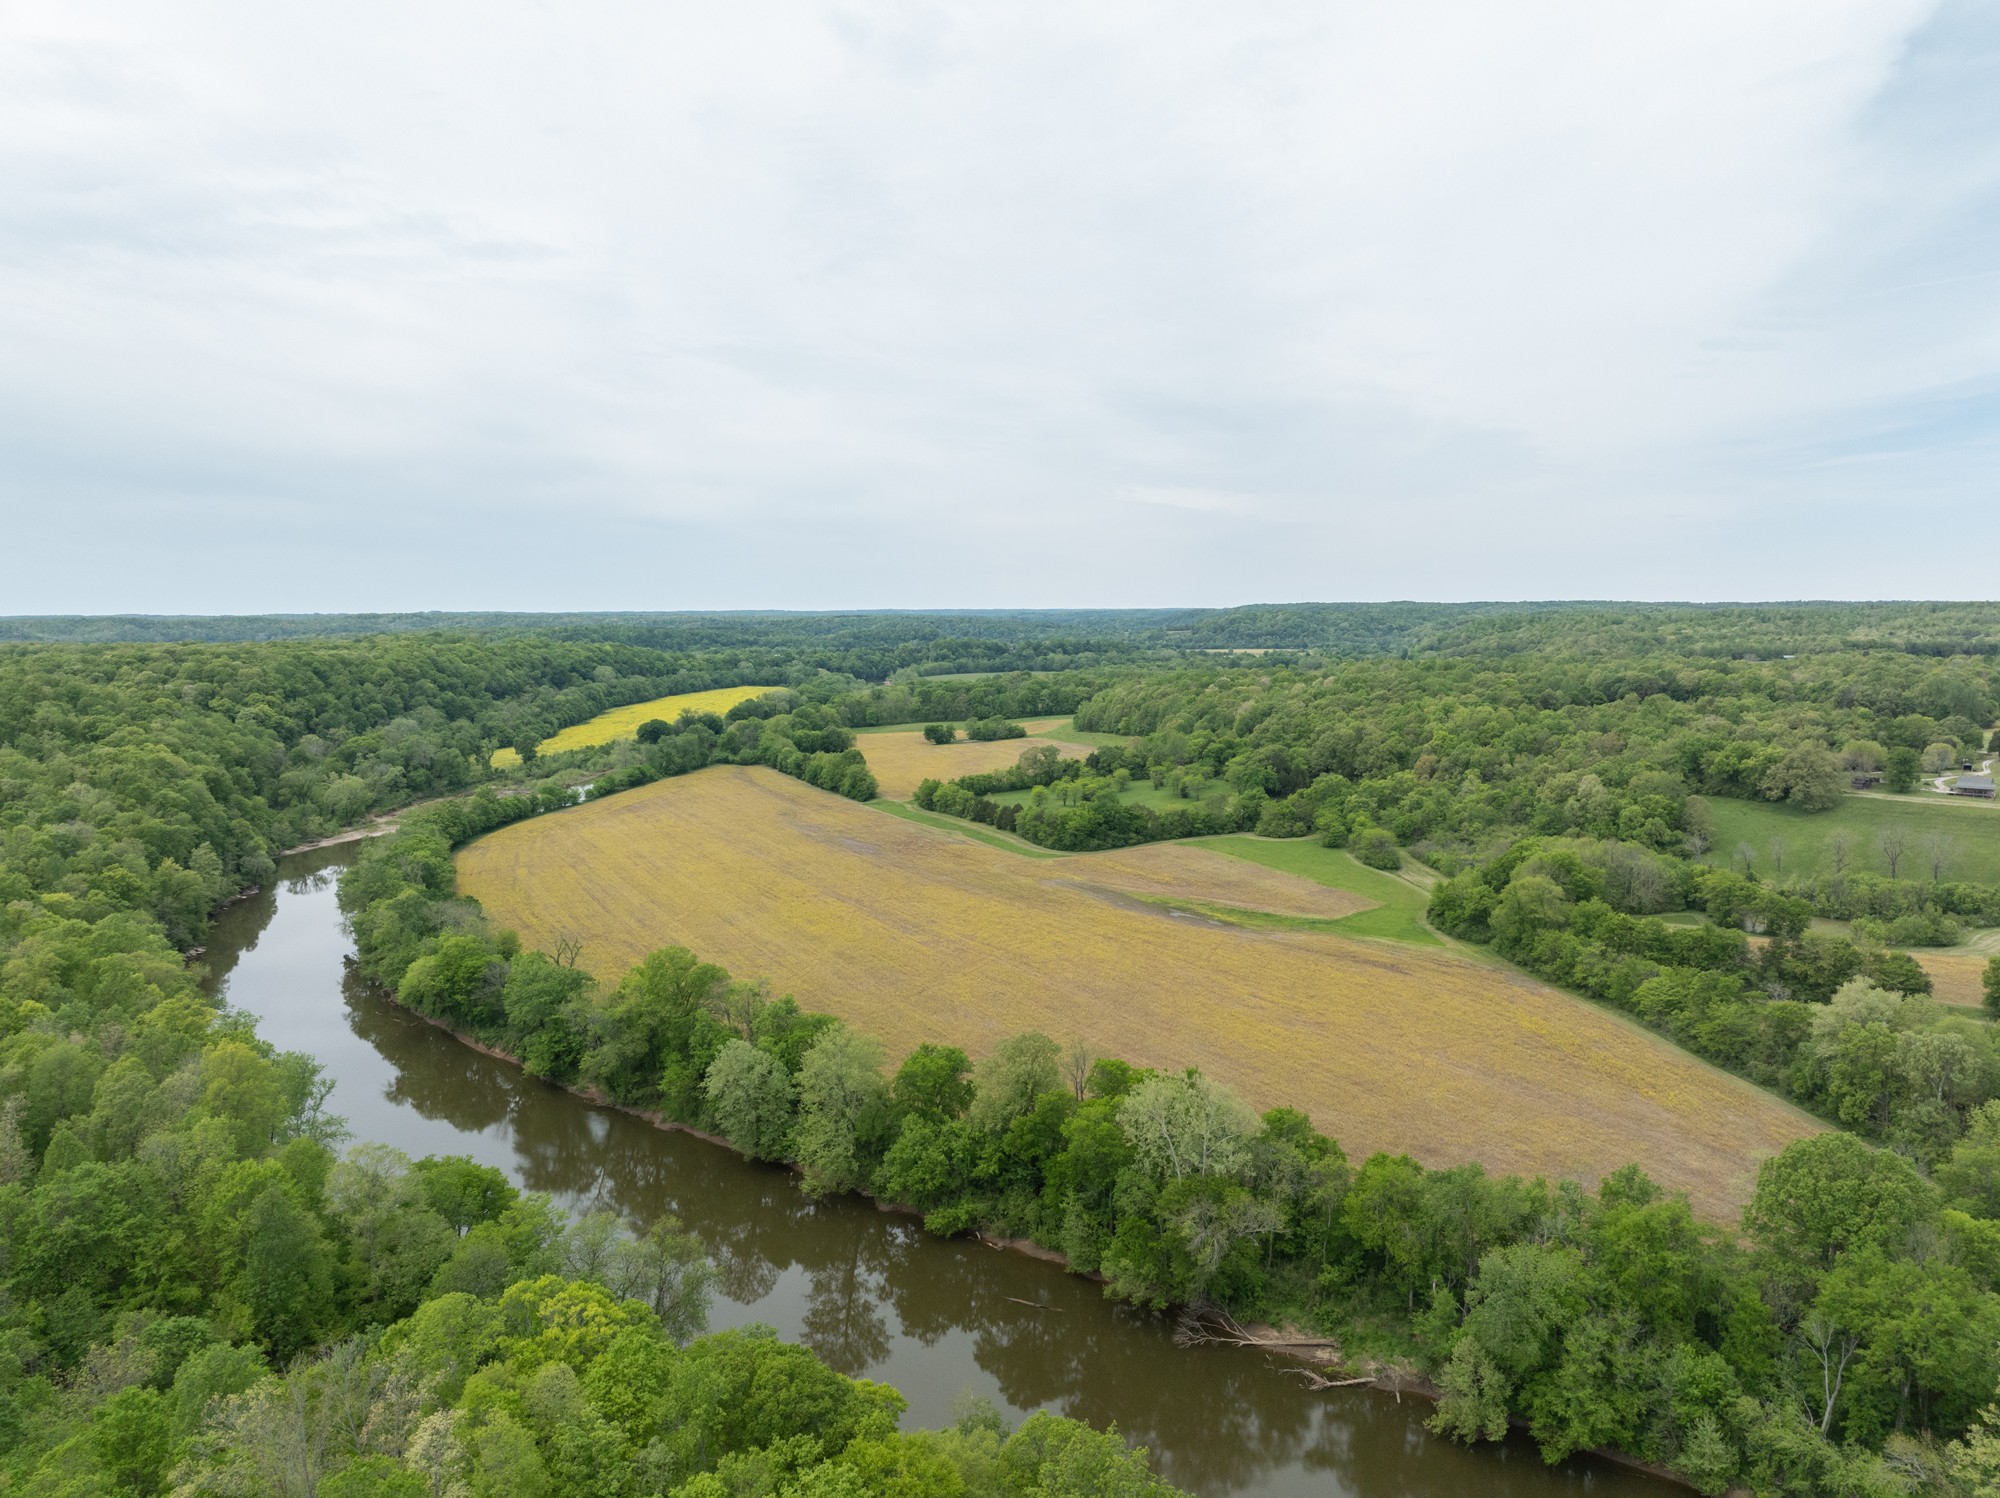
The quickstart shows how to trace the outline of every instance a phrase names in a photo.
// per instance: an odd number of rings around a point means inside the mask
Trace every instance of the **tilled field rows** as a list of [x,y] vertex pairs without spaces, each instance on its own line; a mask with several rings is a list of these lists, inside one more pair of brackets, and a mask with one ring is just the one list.
[[1238,1088],[1259,1107],[1299,1106],[1358,1158],[1377,1149],[1408,1152],[1431,1165],[1478,1159],[1497,1170],[1595,1176],[1634,1159],[1665,1184],[1688,1191],[1705,1216],[1731,1218],[1752,1187],[1757,1161],[1817,1126],[1801,1113],[1615,1017],[1545,986],[1444,953],[1301,931],[1246,931],[1147,907],[1125,894],[1165,892],[1177,878],[1189,899],[1318,913],[1311,900],[1353,898],[1191,846],[1037,861],[887,816],[761,768],[714,768],[500,830],[460,854],[461,888],[532,946],[550,946],[559,930],[584,936],[583,965],[610,981],[650,949],[677,943],[878,1036],[897,1054],[926,1039],[961,1043],[976,1055],[1006,1035],[1031,1028],[1162,1069],[1194,1065]]

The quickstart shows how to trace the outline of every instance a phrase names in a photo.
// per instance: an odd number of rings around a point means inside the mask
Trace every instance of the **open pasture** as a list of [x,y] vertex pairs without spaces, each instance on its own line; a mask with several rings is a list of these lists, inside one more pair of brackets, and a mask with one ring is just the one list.
[[1897,872],[1903,878],[1931,879],[1932,840],[1941,840],[1941,878],[2000,884],[2000,806],[1979,800],[1846,794],[1832,810],[1812,814],[1781,804],[1710,797],[1716,836],[1707,861],[1726,867],[1747,843],[1758,875],[1767,878],[1779,873],[1808,876],[1833,872],[1833,839],[1845,840],[1845,870],[1886,876],[1889,870],[1884,837],[1901,833],[1902,849]]
[[[960,1043],[977,1056],[1008,1034],[1034,1028],[1157,1068],[1202,1067],[1262,1107],[1300,1106],[1358,1159],[1378,1149],[1408,1152],[1432,1165],[1478,1160],[1497,1170],[1596,1176],[1634,1159],[1712,1218],[1729,1219],[1749,1194],[1758,1160],[1819,1125],[1755,1088],[1712,1069],[1634,1025],[1533,981],[1431,949],[1349,940],[1323,931],[1242,929],[1170,912],[1130,898],[1135,879],[1228,879],[1216,866],[1127,853],[1033,860],[876,812],[761,768],[712,768],[500,830],[460,853],[461,888],[531,945],[549,947],[560,932],[583,938],[582,964],[610,981],[652,948],[676,943],[845,1019],[900,1054],[924,1039]],[[1289,884],[1270,886],[1263,899],[1309,898]]]
[[[537,744],[537,754],[544,755],[585,748],[633,737],[641,724],[654,719],[672,722],[687,712],[723,713],[735,705],[776,689],[769,685],[728,687],[700,692],[679,694],[611,709],[580,724],[570,726]],[[496,750],[490,760],[495,767],[506,767],[520,763],[519,754],[510,747]]]
[[859,734],[856,739],[883,796],[904,801],[912,796],[924,778],[949,779],[1007,768],[1017,763],[1022,753],[1042,742],[1055,742],[1066,757],[1080,757],[1090,752],[1084,745],[1064,742],[1057,730],[1067,719],[1024,720],[1023,725],[1032,737],[981,742],[961,740],[947,745],[934,745],[924,738],[921,729],[900,729]]

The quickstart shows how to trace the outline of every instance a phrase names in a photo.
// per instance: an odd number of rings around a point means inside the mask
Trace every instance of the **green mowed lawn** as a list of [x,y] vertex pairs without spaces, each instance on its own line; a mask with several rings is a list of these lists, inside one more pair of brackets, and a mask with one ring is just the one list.
[[1380,938],[1434,946],[1443,945],[1441,938],[1423,920],[1430,893],[1411,879],[1363,866],[1344,850],[1327,848],[1311,838],[1278,840],[1236,834],[1189,840],[1191,844],[1234,856],[1376,901],[1377,907],[1330,922],[1311,923],[1347,935]]
[[1889,862],[1882,845],[1885,835],[1901,832],[1904,847],[1897,871],[1902,878],[1931,879],[1931,844],[1936,838],[1944,841],[1941,878],[2000,884],[2000,805],[1978,801],[1925,800],[1845,794],[1833,810],[1815,814],[1776,804],[1710,797],[1716,836],[1707,861],[1725,867],[1737,858],[1739,846],[1747,844],[1761,878],[1782,873],[1809,877],[1834,870],[1828,844],[1837,833],[1846,839],[1846,871],[1887,875]]
[[[1445,945],[1423,919],[1430,892],[1414,879],[1368,868],[1343,850],[1326,848],[1311,838],[1280,840],[1233,834],[1185,840],[1190,843],[1376,901],[1372,909],[1331,920],[1194,906],[1207,914],[1235,923],[1336,931],[1344,935],[1385,939],[1430,946]],[[908,803],[879,799],[867,804],[886,813],[1022,855],[1040,858],[1087,857],[1038,848],[1022,839],[980,824],[923,811]],[[1129,795],[1159,798],[1160,804],[1172,804],[1179,799],[1142,781]],[[1031,792],[998,793],[991,799],[1003,803],[1024,801]]]
[[1069,718],[1048,729],[1030,733],[1029,738],[1047,738],[1088,745],[1092,747],[1124,747],[1136,741],[1126,736],[1083,730],[1075,727],[1073,718]]

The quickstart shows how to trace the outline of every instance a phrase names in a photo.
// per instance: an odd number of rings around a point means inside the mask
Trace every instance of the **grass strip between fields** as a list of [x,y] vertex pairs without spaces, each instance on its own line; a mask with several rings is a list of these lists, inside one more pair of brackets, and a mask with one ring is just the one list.
[[[1449,945],[1423,920],[1430,896],[1407,879],[1363,866],[1343,850],[1329,849],[1311,841],[1263,839],[1243,834],[1185,840],[1188,846],[1204,847],[1375,901],[1374,908],[1335,918],[1291,915],[1166,896],[1135,896],[1145,903],[1246,927],[1328,932],[1344,936],[1382,939],[1436,947]],[[1089,857],[1037,848],[1016,837],[964,820],[923,811],[906,802],[879,799],[867,805],[898,817],[1029,858]]]
[[1443,939],[1424,922],[1430,896],[1407,879],[1363,866],[1344,850],[1327,848],[1310,839],[1277,840],[1234,834],[1190,840],[1192,846],[1204,847],[1376,901],[1375,908],[1332,920],[1298,917],[1260,916],[1256,924],[1285,925],[1298,929],[1323,929],[1347,936],[1379,938],[1427,946],[1445,946]]
[[1178,897],[1138,894],[1131,894],[1131,898],[1152,906],[1204,918],[1225,924],[1260,930],[1289,930],[1323,932],[1339,935],[1356,935],[1351,924],[1361,916],[1374,913],[1370,911],[1343,917],[1320,917],[1292,915]]

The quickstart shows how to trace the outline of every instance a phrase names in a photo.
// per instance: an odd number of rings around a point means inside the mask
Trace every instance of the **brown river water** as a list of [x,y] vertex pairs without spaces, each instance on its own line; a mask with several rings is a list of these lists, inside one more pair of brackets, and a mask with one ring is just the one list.
[[811,1205],[783,1171],[552,1088],[422,1022],[351,972],[351,943],[335,903],[334,881],[359,850],[353,843],[285,857],[273,888],[221,914],[206,953],[214,987],[278,1046],[313,1054],[336,1084],[329,1104],[359,1139],[387,1142],[411,1154],[466,1154],[575,1210],[602,1206],[642,1222],[671,1211],[701,1238],[721,1272],[710,1324],[717,1329],[764,1321],[845,1373],[890,1383],[908,1398],[907,1427],[949,1424],[954,1402],[966,1391],[991,1399],[1015,1419],[1040,1408],[1116,1429],[1150,1451],[1165,1477],[1197,1495],[1352,1495],[1356,1498],[1553,1498],[1554,1494],[1665,1498],[1688,1490],[1592,1457],[1546,1468],[1526,1438],[1469,1449],[1425,1431],[1426,1401],[1360,1388],[1311,1393],[1266,1355],[1235,1348],[1176,1349],[1170,1320],[1111,1304],[1096,1284],[1024,1255],[925,1235],[914,1220],[852,1200]]

